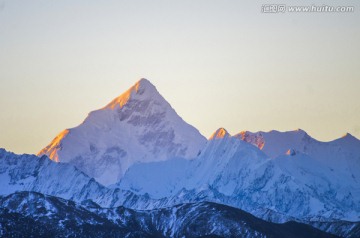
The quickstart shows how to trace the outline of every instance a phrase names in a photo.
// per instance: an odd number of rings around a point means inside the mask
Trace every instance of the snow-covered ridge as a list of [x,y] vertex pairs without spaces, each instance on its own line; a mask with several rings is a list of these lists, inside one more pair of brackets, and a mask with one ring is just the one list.
[[19,155],[9,152],[4,149],[0,149],[0,195],[7,195],[19,191],[33,191],[45,194],[58,196],[67,199],[72,199],[77,201],[90,198],[94,199],[101,194],[107,192],[107,188],[97,183],[96,181],[85,174],[72,165],[61,163],[56,163],[50,160],[47,156],[38,157],[34,155]]
[[347,181],[347,184],[360,184],[360,140],[348,133],[344,136],[338,139],[328,142],[322,142],[313,138],[304,131],[300,129],[293,131],[282,132],[276,131],[250,133],[252,132],[243,132],[240,134],[234,136],[256,146],[271,158],[276,158],[283,155],[288,151],[299,152],[308,156],[314,161],[322,166],[327,168],[331,171],[336,172],[340,181]]
[[[18,192],[5,197],[0,197],[0,220],[5,222],[0,227],[0,234],[5,237],[12,237],[21,234],[36,237],[47,235],[66,237],[78,236],[83,237],[159,237],[201,237],[209,235],[219,237],[242,237],[246,238],[263,237],[292,237],[296,238],[329,237],[334,237],[304,224],[294,222],[287,224],[276,224],[264,221],[238,209],[218,204],[206,202],[201,202],[189,204],[181,204],[167,208],[144,211],[137,211],[123,207],[103,208],[89,201],[80,204],[67,200],[34,192]],[[358,233],[355,226],[354,232],[349,230],[347,234],[354,236]],[[302,231],[299,236],[297,229]]]
[[[110,207],[123,206],[136,209],[144,209],[148,210],[168,207],[188,202],[210,201],[223,204],[227,204],[247,211],[260,218],[274,222],[284,222],[290,220],[296,220],[310,224],[314,224],[324,230],[330,230],[336,233],[344,223],[344,229],[348,229],[352,224],[336,220],[358,212],[358,201],[353,199],[359,196],[354,193],[353,198],[349,197],[339,202],[333,196],[338,190],[331,192],[326,191],[326,186],[332,186],[324,175],[324,171],[310,161],[312,159],[298,153],[294,156],[285,156],[275,159],[270,159],[254,146],[232,137],[228,137],[224,139],[213,140],[196,160],[175,159],[161,162],[154,162],[134,165],[123,179],[130,179],[132,172],[139,180],[128,181],[133,192],[116,188],[109,188],[102,186],[70,164],[56,163],[45,157],[40,158],[33,155],[17,155],[0,148],[0,179],[1,195],[6,195],[21,191],[33,191],[68,199],[86,204],[92,204],[91,200],[104,207]],[[316,181],[316,187],[305,188],[300,185],[303,180],[306,184],[311,186],[311,181]],[[318,201],[325,204],[324,209],[317,210],[320,204],[313,202],[325,195],[324,199]],[[56,211],[51,210],[52,215],[57,216]],[[291,170],[293,163],[297,170]],[[144,187],[135,187],[141,183]],[[353,192],[359,189],[350,188]],[[326,225],[323,221],[332,222]],[[316,198],[316,192],[321,194]],[[337,224],[331,225],[334,220]],[[27,209],[27,206],[19,207]]]
[[[299,219],[309,219],[309,217],[316,217],[324,219],[342,219],[356,221],[360,220],[360,173],[360,147],[342,147],[340,141],[324,143],[314,140],[303,131],[285,133],[275,132],[276,138],[283,137],[283,141],[289,141],[293,143],[283,145],[270,140],[275,136],[263,136],[269,144],[280,148],[270,148],[264,151],[242,140],[237,136],[228,136],[210,140],[196,160],[188,161],[180,159],[136,165],[130,168],[118,185],[121,189],[129,190],[138,195],[148,195],[153,199],[158,199],[168,204],[193,201],[200,198],[207,201],[212,201],[230,205],[261,215],[256,212],[260,208],[269,209],[281,214]],[[270,152],[282,151],[279,156],[272,158],[265,153]],[[219,129],[214,135],[222,134],[225,129]],[[143,204],[144,208],[150,204]]]
[[121,205],[134,206],[133,201],[141,202],[148,199],[136,196],[133,192],[116,189],[111,189],[100,184],[71,164],[63,163],[56,163],[45,156],[39,157],[27,154],[19,155],[9,152],[4,149],[0,148],[0,195],[8,195],[16,192],[25,191],[29,191],[38,192],[46,195],[50,195],[72,200],[77,202],[81,202],[89,199],[105,207],[111,207],[115,205]]
[[301,129],[295,129],[297,130],[283,132],[275,130],[272,130],[268,132],[261,131],[257,132],[243,131],[233,136],[254,145],[265,152],[270,157],[274,158],[282,154],[291,148],[295,148],[305,153],[306,153],[306,145],[311,144],[323,146],[327,145],[338,146],[343,146],[347,147],[352,146],[352,149],[356,149],[356,147],[360,146],[360,141],[349,133],[347,133],[343,136],[339,138],[329,142],[322,142],[317,140],[313,138],[307,133]]
[[133,86],[102,109],[91,112],[82,124],[74,128],[63,131],[47,146],[37,154],[46,155],[54,161],[71,163],[81,170],[101,183],[105,185],[116,183],[130,166],[137,162],[163,161],[173,157],[194,158],[204,146],[206,140],[197,129],[188,124],[179,117],[169,103],[161,96],[153,85],[147,79],[142,79]]

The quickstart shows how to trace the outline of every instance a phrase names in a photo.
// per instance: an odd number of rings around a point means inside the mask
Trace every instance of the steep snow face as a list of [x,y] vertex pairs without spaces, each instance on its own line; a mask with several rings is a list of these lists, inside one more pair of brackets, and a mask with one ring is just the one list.
[[70,164],[56,163],[50,160],[45,156],[40,158],[34,155],[18,155],[8,152],[0,148],[0,195],[7,195],[19,191],[33,191],[79,201],[90,198],[95,200],[102,194],[106,193],[108,189],[99,184],[94,180]]
[[[360,183],[354,178],[346,174],[348,167],[340,167],[333,169],[321,159],[316,159],[291,147],[275,158],[271,158],[256,147],[235,137],[227,137],[210,140],[196,160],[188,161],[179,159],[143,164],[138,164],[130,168],[117,186],[122,189],[131,191],[140,196],[149,195],[149,202],[135,204],[139,208],[145,208],[161,206],[166,206],[183,202],[206,201],[212,201],[237,207],[264,218],[268,216],[276,221],[283,221],[289,218],[305,219],[311,218],[338,219],[343,219],[356,221],[360,219]],[[272,218],[271,215],[263,214],[267,210],[284,215]],[[347,164],[347,158],[344,154],[339,160]],[[316,150],[312,149],[315,155]]]
[[[182,189],[191,190],[196,189],[198,192],[209,189],[209,186],[215,186],[225,194],[232,195],[237,188],[237,183],[233,180],[238,180],[239,176],[243,176],[250,173],[251,168],[259,166],[266,161],[266,157],[263,153],[247,143],[227,136],[222,139],[221,138],[210,140],[205,148],[195,160],[187,160],[179,158],[175,158],[167,161],[142,164],[136,164],[129,169],[118,185],[122,189],[131,191],[139,195],[148,194],[153,198],[159,199],[173,195],[177,195]],[[226,177],[227,182],[223,183],[222,177]]]
[[133,87],[101,109],[90,113],[83,123],[77,127],[63,131],[46,147],[37,155],[46,155],[54,161],[71,163],[81,170],[101,183],[107,185],[117,182],[131,165],[138,162],[162,161],[174,157],[195,158],[206,142],[206,140],[195,128],[183,121],[149,81],[141,78]]

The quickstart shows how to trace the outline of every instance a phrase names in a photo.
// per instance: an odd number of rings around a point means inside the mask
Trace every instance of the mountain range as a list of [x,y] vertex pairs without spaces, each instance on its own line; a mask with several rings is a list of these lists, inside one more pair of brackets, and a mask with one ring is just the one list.
[[194,204],[182,204],[169,208],[165,208],[148,211],[136,211],[124,207],[102,208],[95,204],[87,202],[80,204],[67,200],[34,192],[18,192],[0,199],[0,221],[4,221],[3,236],[15,236],[22,232],[30,236],[35,236],[70,237],[78,236],[85,237],[198,237],[292,237],[306,237],[310,238],[333,237],[338,236],[328,234],[311,226],[295,222],[290,222],[282,224],[275,224],[261,220],[246,212],[219,204],[206,202],[202,202]]
[[[244,237],[360,237],[360,140],[349,134],[331,142],[321,142],[313,138],[301,129],[285,132],[274,131],[266,132],[255,132],[243,131],[232,136],[223,128],[217,129],[207,141],[198,130],[184,121],[148,80],[142,78],[135,85],[101,109],[91,112],[81,125],[63,131],[36,155],[17,155],[0,148],[0,235],[14,236],[16,231],[28,232],[31,227],[19,227],[19,221],[25,224],[37,224],[32,228],[35,236],[47,233],[57,236],[71,236],[76,233],[84,236],[153,237],[197,237],[201,236]],[[48,224],[49,229],[42,224]]]

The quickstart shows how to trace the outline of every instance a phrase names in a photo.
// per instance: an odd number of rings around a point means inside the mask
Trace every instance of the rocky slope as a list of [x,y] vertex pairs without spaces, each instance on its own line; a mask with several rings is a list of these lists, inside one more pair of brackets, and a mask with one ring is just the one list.
[[102,208],[90,202],[85,202],[81,205],[67,200],[32,192],[18,192],[5,197],[0,197],[0,235],[10,237],[25,234],[38,237],[72,237],[76,236],[97,237],[101,236],[122,237],[249,237],[292,237],[297,238],[304,237],[308,238],[315,237],[336,237],[304,224],[293,222],[282,224],[276,224],[264,221],[238,209],[222,205],[204,202],[192,204],[183,204],[172,207],[148,211],[138,211],[119,207],[110,209]]

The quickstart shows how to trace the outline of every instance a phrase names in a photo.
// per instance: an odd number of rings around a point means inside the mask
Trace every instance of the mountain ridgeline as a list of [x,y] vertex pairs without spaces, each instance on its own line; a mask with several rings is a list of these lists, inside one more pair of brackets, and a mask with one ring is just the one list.
[[[193,127],[184,121],[148,80],[143,79],[101,109],[91,112],[82,124],[74,128],[64,130],[47,146],[36,155],[17,155],[0,148],[0,236],[17,236],[10,231],[33,231],[34,237],[47,233],[56,236],[72,236],[76,234],[85,236],[150,237],[198,237],[202,236],[233,237],[360,237],[360,140],[349,134],[331,142],[319,142],[302,130],[287,131],[253,132],[244,131],[232,136],[223,128],[219,129],[207,140]],[[29,224],[27,228],[21,228],[18,224]]]
[[148,211],[137,211],[123,207],[105,208],[89,203],[77,204],[71,201],[62,199],[33,192],[19,192],[0,199],[0,222],[5,221],[0,228],[0,234],[9,237],[16,236],[20,233],[30,236],[75,237],[73,236],[90,237],[200,237],[206,236],[219,237],[243,237],[247,238],[258,237],[288,237],[299,238],[303,237],[332,238],[338,237],[307,225],[295,222],[276,224],[264,221],[238,209],[214,203],[204,202],[193,204],[182,204],[169,208],[165,208]]

